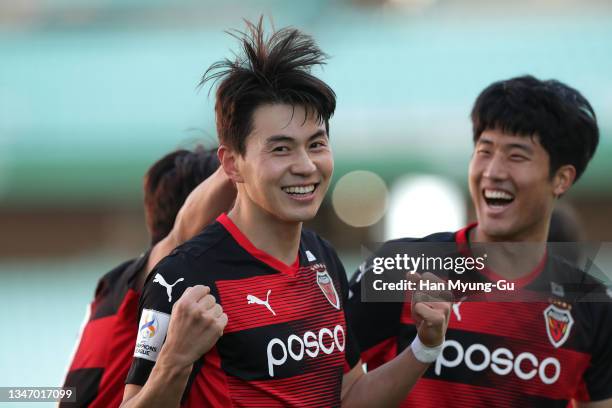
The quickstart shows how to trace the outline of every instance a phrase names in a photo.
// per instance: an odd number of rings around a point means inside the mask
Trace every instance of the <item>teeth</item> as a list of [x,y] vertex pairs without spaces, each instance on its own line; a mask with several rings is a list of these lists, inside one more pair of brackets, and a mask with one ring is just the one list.
[[485,190],[484,193],[485,198],[490,199],[513,200],[511,199],[515,198],[510,194],[503,191],[497,190]]
[[292,194],[307,194],[313,192],[315,188],[315,185],[310,185],[306,186],[297,186],[285,187],[281,188],[286,192]]

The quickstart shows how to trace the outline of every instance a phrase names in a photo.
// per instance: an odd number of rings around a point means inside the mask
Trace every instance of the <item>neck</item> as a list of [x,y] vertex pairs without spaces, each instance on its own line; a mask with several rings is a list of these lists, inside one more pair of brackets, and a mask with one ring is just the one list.
[[280,220],[268,212],[253,204],[246,205],[244,201],[237,198],[236,203],[232,209],[228,214],[228,216],[255,247],[266,252],[287,265],[291,265],[295,261],[299,248],[302,222],[287,222]]
[[478,225],[469,231],[469,237],[471,242],[486,243],[502,242],[505,243],[514,242],[518,243],[522,242],[539,243],[537,242],[546,243],[549,229],[548,223],[543,223],[545,224],[534,226],[536,227],[510,236],[493,236],[489,235]]
[[500,239],[489,237],[477,226],[469,231],[469,239],[472,250],[480,255],[487,253],[487,268],[491,270],[496,274],[504,278],[511,280],[519,279],[530,274],[539,264],[546,253],[546,242],[545,238],[547,234],[534,234],[528,239],[522,239],[515,237],[512,239]]

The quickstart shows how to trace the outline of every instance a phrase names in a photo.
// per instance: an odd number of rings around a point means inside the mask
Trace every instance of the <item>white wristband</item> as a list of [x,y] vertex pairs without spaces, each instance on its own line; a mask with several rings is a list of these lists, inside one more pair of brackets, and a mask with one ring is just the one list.
[[411,344],[411,348],[413,353],[415,357],[419,362],[426,363],[430,363],[435,361],[440,354],[442,350],[444,342],[438,346],[432,347],[427,347],[422,343],[417,334]]

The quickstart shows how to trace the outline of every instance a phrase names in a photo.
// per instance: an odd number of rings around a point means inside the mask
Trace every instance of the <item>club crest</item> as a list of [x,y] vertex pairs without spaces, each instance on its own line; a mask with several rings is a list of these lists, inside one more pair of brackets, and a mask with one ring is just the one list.
[[339,298],[332,280],[326,269],[322,271],[317,271],[316,274],[317,283],[325,296],[332,306],[339,310],[340,308],[340,303]]
[[574,323],[574,320],[569,310],[560,308],[551,304],[543,311],[544,315],[547,334],[552,345],[557,348],[564,344],[568,338],[572,327]]

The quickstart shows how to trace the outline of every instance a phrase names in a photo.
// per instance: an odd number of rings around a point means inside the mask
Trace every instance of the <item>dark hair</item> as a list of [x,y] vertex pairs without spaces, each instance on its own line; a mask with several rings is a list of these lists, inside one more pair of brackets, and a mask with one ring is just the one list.
[[216,93],[215,109],[217,130],[220,142],[244,155],[246,138],[252,130],[252,115],[255,109],[264,104],[288,104],[294,106],[303,106],[308,114],[315,113],[319,121],[323,121],[329,134],[329,119],[333,115],[336,104],[336,97],[334,92],[327,84],[310,73],[312,66],[323,65],[328,56],[319,49],[312,38],[293,28],[286,28],[276,31],[266,38],[263,29],[263,18],[256,24],[246,21],[247,28],[245,32],[234,31],[228,33],[239,41],[242,49],[242,54],[237,54],[234,60],[227,59],[214,63],[204,74],[199,86],[211,80],[215,82],[220,80]]
[[151,245],[155,244],[165,237],[172,230],[177,214],[190,192],[204,180],[214,173],[219,165],[216,150],[206,150],[201,146],[197,146],[193,151],[182,149],[171,152],[154,163],[148,170],[144,178],[144,202],[146,223],[151,237]]
[[576,168],[576,181],[585,170],[597,147],[599,140],[599,132],[595,113],[590,104],[580,92],[556,80],[542,81],[532,76],[523,76],[496,82],[487,87],[478,97],[472,110],[471,115],[473,126],[473,138],[476,143],[484,130],[495,129],[511,134],[538,137],[539,141],[550,157],[550,173],[551,177],[562,165],[571,164]]

